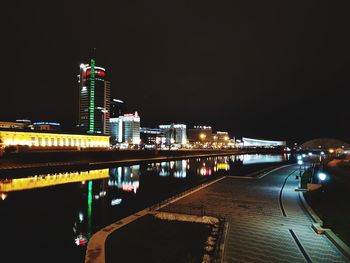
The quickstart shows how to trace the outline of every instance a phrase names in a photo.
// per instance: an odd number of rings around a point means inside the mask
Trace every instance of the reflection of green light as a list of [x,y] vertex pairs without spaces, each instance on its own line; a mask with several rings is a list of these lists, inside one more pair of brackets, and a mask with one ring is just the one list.
[[94,101],[95,83],[95,60],[93,59],[92,58],[90,63],[91,65],[90,84],[90,103],[89,108],[90,114],[89,118],[90,120],[89,131],[90,133],[94,133],[94,107],[95,109]]
[[88,238],[92,237],[91,236],[92,231],[91,227],[92,223],[92,216],[91,218],[92,212],[92,186],[93,182],[91,181],[90,181],[88,183]]

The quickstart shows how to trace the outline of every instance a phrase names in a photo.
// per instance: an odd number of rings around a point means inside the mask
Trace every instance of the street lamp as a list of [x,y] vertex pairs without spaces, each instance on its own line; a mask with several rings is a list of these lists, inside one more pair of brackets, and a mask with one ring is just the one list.
[[302,160],[298,160],[299,170],[299,188],[302,188],[302,173],[301,168],[303,164],[303,161]]
[[299,174],[301,177],[301,168],[303,164],[303,161],[302,160],[298,160],[298,164],[300,168],[300,172]]
[[319,172],[318,175],[319,180],[324,181],[327,179],[327,175],[323,172]]

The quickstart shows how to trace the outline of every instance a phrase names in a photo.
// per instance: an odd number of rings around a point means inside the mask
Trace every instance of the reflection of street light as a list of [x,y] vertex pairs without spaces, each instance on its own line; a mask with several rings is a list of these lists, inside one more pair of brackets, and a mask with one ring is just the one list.
[[1,196],[1,200],[5,200],[7,196],[7,194],[6,193],[2,193]]

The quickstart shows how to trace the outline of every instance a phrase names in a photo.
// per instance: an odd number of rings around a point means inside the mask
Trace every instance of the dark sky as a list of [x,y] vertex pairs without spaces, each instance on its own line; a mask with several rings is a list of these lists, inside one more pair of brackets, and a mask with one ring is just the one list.
[[20,1],[2,4],[1,27],[2,73],[0,115],[0,120],[12,120],[18,118],[61,122],[67,130],[75,126],[76,108],[77,77],[80,63],[88,61],[93,47],[97,48],[96,62],[107,69],[113,96],[125,100],[131,109],[137,109],[141,117],[141,126],[155,126],[162,123],[181,122],[189,125],[198,124],[211,125],[216,130],[227,130],[232,135],[274,139],[301,140],[317,137],[335,137],[350,142],[350,116],[348,91],[350,86],[350,30],[349,1],[299,0],[288,1],[274,0],[226,0],[128,1]]

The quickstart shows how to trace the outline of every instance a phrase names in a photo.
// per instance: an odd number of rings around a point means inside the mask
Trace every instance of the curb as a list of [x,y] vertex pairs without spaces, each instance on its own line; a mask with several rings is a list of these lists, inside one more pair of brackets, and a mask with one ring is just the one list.
[[299,196],[299,200],[301,201],[303,208],[305,208],[306,211],[314,222],[315,223],[319,225],[319,226],[323,226],[323,222],[319,217],[309,205],[305,199],[303,193],[304,192],[298,192]]
[[306,211],[314,222],[313,224],[312,222],[312,229],[318,234],[324,234],[338,249],[349,261],[350,259],[350,247],[339,238],[331,229],[327,228],[323,228],[323,222],[308,204],[305,199],[302,192],[299,192],[299,198],[302,204]]
[[330,229],[325,229],[324,234],[325,232],[326,237],[339,249],[348,260],[350,260],[350,247],[346,244]]

